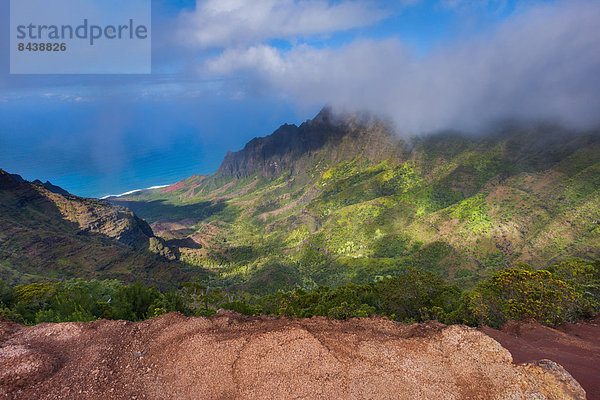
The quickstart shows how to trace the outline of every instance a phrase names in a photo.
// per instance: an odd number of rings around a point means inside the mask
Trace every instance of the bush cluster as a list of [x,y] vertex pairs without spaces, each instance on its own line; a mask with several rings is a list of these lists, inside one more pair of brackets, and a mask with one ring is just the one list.
[[45,322],[89,321],[100,319],[121,319],[137,321],[176,311],[186,315],[211,316],[219,309],[230,309],[246,315],[272,315],[303,318],[318,316],[342,319],[380,315],[404,323],[435,320],[448,324],[487,325],[497,327],[509,320],[533,320],[551,326],[600,313],[600,262],[572,259],[541,269],[534,269],[525,263],[499,271],[470,290],[461,290],[458,286],[449,284],[435,274],[409,269],[397,276],[380,278],[375,282],[364,285],[348,284],[334,288],[322,287],[309,291],[299,289],[262,296],[253,296],[247,293],[232,293],[193,282],[183,284],[179,290],[162,292],[139,283],[126,285],[114,280],[97,281],[71,280],[64,282],[49,282],[9,287],[0,281],[0,315],[19,323],[34,324]]

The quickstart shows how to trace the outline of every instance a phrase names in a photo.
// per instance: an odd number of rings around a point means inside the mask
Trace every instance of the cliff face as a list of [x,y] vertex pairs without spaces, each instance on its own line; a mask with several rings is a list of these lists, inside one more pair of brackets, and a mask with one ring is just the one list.
[[293,398],[370,399],[585,399],[585,393],[578,383],[560,366],[550,361],[514,365],[509,352],[485,334],[463,326],[448,327],[434,323],[419,325],[400,325],[383,319],[335,321],[319,318],[304,320],[244,317],[230,312],[223,312],[212,318],[186,318],[175,313],[143,322],[101,321],[86,323],[44,324],[26,327],[0,320],[0,397],[16,399],[55,399],[60,398],[111,399],[289,399]]
[[236,178],[250,177],[256,174],[263,177],[272,178],[284,173],[297,175],[319,162],[335,163],[361,155],[373,161],[379,161],[392,156],[399,156],[402,152],[401,143],[384,124],[378,121],[369,120],[362,116],[349,116],[343,119],[336,118],[329,109],[324,109],[313,119],[298,126],[285,124],[269,136],[256,138],[247,143],[243,149],[237,152],[228,152],[217,172],[216,176],[232,176]]
[[4,263],[0,265],[0,278],[12,283],[26,283],[39,277],[48,278],[87,277],[122,277],[131,274],[132,268],[166,270],[175,268],[163,264],[165,260],[151,253],[150,249],[161,248],[166,256],[170,255],[161,239],[155,237],[149,225],[129,210],[100,200],[82,198],[49,190],[43,185],[25,181],[0,170],[0,258]]
[[50,200],[54,203],[64,219],[74,223],[78,226],[81,231],[86,232],[99,233],[127,245],[137,249],[148,249],[149,239],[154,237],[153,231],[145,221],[139,218],[131,211],[123,207],[116,206],[109,203],[93,199],[84,199],[73,196],[64,196],[53,193],[45,193]]
[[[82,198],[70,195],[64,190],[51,190],[41,183],[19,181],[9,174],[0,169],[0,206],[7,210],[7,214],[17,217],[20,211],[29,214],[37,212],[49,219],[56,218],[56,223],[61,223],[60,219],[76,224],[80,231],[87,232],[100,233],[127,245],[138,248],[147,248],[149,238],[154,236],[152,230],[148,224],[126,208],[116,206],[99,200]],[[27,222],[22,218],[19,222]]]
[[[299,126],[285,125],[269,136],[252,140],[239,152],[228,154],[216,175],[192,177],[165,189],[131,195],[117,200],[154,225],[164,238],[190,239],[203,246],[203,253],[179,249],[195,265],[227,265],[222,285],[240,284],[246,290],[262,294],[295,287],[335,286],[345,282],[365,283],[398,271],[400,265],[437,273],[448,280],[471,285],[501,267],[523,262],[542,267],[571,257],[600,258],[600,130],[581,132],[544,124],[500,126],[476,136],[449,132],[404,140],[394,136],[386,122],[362,116],[337,117],[326,110]],[[214,232],[218,225],[220,238],[204,232]],[[247,249],[240,260],[240,249]]]

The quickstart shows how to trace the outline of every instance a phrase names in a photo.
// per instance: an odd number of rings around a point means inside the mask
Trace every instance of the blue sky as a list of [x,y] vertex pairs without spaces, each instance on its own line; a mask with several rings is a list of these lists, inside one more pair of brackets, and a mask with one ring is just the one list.
[[[49,180],[80,196],[100,196],[155,185],[172,183],[191,175],[214,173],[226,151],[240,149],[248,139],[268,134],[284,123],[299,123],[314,116],[326,104],[341,110],[367,110],[393,119],[400,134],[412,135],[450,128],[477,131],[502,118],[551,119],[585,129],[598,123],[600,83],[600,5],[598,1],[486,0],[408,0],[390,1],[362,0],[199,0],[169,1],[153,1],[153,74],[136,76],[92,75],[9,75],[8,28],[3,30],[0,42],[0,168],[33,179]],[[0,0],[0,18],[8,19],[8,0]]]

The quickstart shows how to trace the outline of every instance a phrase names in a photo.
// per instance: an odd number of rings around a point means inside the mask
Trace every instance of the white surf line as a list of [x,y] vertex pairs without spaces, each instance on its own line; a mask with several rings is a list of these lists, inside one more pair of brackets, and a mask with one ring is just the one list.
[[171,185],[157,185],[159,186],[154,186],[143,189],[138,189],[126,192],[121,194],[115,195],[109,195],[99,198],[102,199],[106,199],[112,197],[116,197],[116,198],[125,196],[144,191],[149,190],[159,189],[167,187]]

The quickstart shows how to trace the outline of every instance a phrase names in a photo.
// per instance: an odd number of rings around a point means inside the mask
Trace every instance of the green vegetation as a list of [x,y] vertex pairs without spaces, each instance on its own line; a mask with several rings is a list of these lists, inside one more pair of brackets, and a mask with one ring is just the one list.
[[[600,258],[600,187],[597,174],[600,163],[600,134],[560,134],[560,141],[553,134],[557,127],[514,128],[484,137],[467,137],[449,134],[419,138],[408,144],[386,134],[370,132],[370,127],[351,128],[342,141],[332,140],[309,153],[296,150],[294,140],[314,134],[319,141],[325,134],[309,124],[283,141],[275,134],[254,144],[258,146],[273,141],[273,156],[262,151],[232,153],[224,161],[224,167],[212,176],[190,178],[169,192],[153,191],[138,193],[120,202],[163,230],[157,233],[163,237],[182,261],[210,272],[212,284],[234,291],[246,291],[258,296],[298,288],[309,291],[322,286],[332,287],[347,283],[364,285],[386,275],[395,276],[406,272],[407,267],[438,274],[450,283],[469,288],[518,261],[548,265],[569,257]],[[189,251],[169,239],[186,239],[191,237],[202,245],[202,251]],[[156,222],[173,221],[172,229]],[[268,165],[279,165],[278,172],[270,171]],[[167,253],[153,248],[158,255]],[[340,127],[328,127],[333,133]]]
[[410,269],[396,276],[381,277],[374,282],[360,285],[351,283],[333,288],[322,286],[310,291],[299,289],[258,296],[247,293],[234,293],[196,283],[186,283],[177,291],[162,292],[139,283],[124,285],[116,281],[95,281],[71,280],[61,283],[35,283],[11,288],[0,282],[0,315],[20,323],[33,324],[44,322],[88,321],[104,318],[137,321],[174,311],[189,315],[212,316],[221,308],[249,315],[271,315],[304,318],[319,316],[341,319],[379,315],[404,323],[435,320],[448,324],[490,325],[496,327],[509,320],[535,320],[542,324],[553,325],[600,313],[600,260],[593,262],[577,259],[571,259],[536,271],[526,264],[499,271],[469,290],[463,290],[433,274]]
[[26,182],[17,182],[8,174],[0,169],[0,278],[11,285],[26,284],[48,279],[57,281],[71,278],[136,280],[161,287],[177,286],[181,282],[203,273],[176,261],[176,254],[167,247],[163,239],[155,237],[149,225],[124,208],[114,206],[104,201],[67,195],[63,196],[48,191],[38,185]]
[[[588,285],[589,279],[564,276],[564,272],[552,271],[553,279],[541,274],[500,277],[498,283],[489,283],[496,274],[520,261],[543,267],[573,257],[592,259],[600,258],[600,132],[567,132],[554,126],[515,126],[489,134],[470,137],[448,133],[404,140],[392,135],[383,122],[361,122],[361,118],[344,121],[319,118],[298,127],[288,125],[272,135],[250,142],[242,151],[228,154],[216,174],[192,177],[165,189],[143,191],[111,201],[129,208],[150,223],[155,237],[146,224],[119,208],[114,209],[97,200],[41,196],[38,189],[0,190],[0,278],[12,286],[44,281],[69,282],[73,279],[115,279],[129,283],[139,281],[162,290],[180,288],[183,282],[196,281],[210,288],[218,287],[232,296],[229,301],[243,308],[237,297],[242,293],[259,298],[281,292],[312,293],[326,287],[379,285],[383,278],[403,280],[412,270],[442,278],[450,286],[481,293],[486,299],[497,298],[489,309],[481,308],[475,295],[470,300],[473,322],[490,323],[523,314],[523,307],[550,324],[561,319],[564,312],[578,313],[585,309],[584,301],[597,297],[597,288]],[[522,291],[541,284],[548,290],[537,297],[515,299],[508,308],[499,283],[510,278],[522,281]],[[369,302],[357,304],[348,301],[332,306],[340,316],[375,309],[378,314],[399,315]],[[422,305],[428,315],[447,309],[448,305]],[[535,301],[552,299],[552,309],[534,309]],[[136,308],[145,308],[162,296],[155,293]],[[566,294],[557,281],[567,282],[574,293]],[[261,303],[248,303],[248,307],[266,307]],[[134,309],[122,313],[133,315],[142,315]],[[570,309],[572,302],[579,304],[580,311]],[[104,215],[103,222],[98,229],[98,217]],[[557,290],[565,296],[552,297]]]

